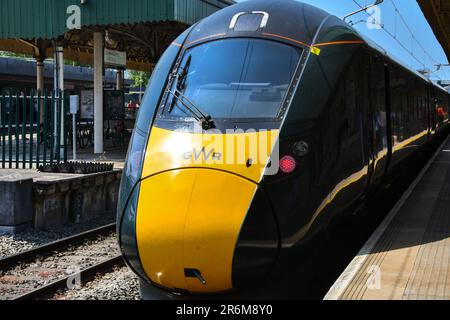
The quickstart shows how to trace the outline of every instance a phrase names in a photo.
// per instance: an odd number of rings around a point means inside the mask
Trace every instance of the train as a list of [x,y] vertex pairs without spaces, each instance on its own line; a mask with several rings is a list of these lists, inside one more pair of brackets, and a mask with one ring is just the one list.
[[[296,270],[304,258],[304,251],[338,217],[345,216],[395,179],[395,173],[422,148],[433,142],[448,129],[449,94],[424,76],[407,68],[339,18],[313,6],[296,1],[251,0],[224,8],[190,27],[172,43],[155,67],[146,91],[129,148],[121,185],[117,215],[117,231],[120,248],[127,266],[139,277],[142,297],[149,299],[170,299],[229,295],[260,287]],[[256,140],[258,159],[248,145]]]

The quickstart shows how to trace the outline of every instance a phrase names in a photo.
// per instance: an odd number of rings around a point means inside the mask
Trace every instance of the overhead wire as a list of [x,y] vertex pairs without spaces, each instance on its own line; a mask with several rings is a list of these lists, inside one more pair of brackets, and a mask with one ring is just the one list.
[[[389,36],[404,50],[420,65],[422,66],[425,72],[426,67],[425,63],[416,56],[413,51],[413,45],[410,50],[399,38],[397,35],[397,24],[395,21],[395,29],[394,33],[387,29],[385,25],[379,24],[379,27]],[[398,14],[398,16],[402,22],[406,27],[412,38],[412,43],[416,42],[422,50],[425,55],[429,58],[432,63],[441,64],[437,60],[433,58],[415,36],[408,24],[407,24],[405,19],[398,8],[395,4],[393,0],[390,0],[393,5],[396,12],[396,18]],[[360,3],[355,0],[351,0],[360,8],[362,9],[364,8]],[[364,12],[370,17],[373,17],[365,10]],[[435,75],[439,80],[443,79],[438,75]],[[432,72],[431,71],[430,75],[438,71],[436,70]],[[445,77],[447,76],[444,70]]]
[[[418,45],[424,53],[430,60],[435,66],[441,65],[443,63],[441,63],[432,57],[432,56],[425,48],[422,44],[417,38],[409,25],[399,9],[398,8],[394,0],[390,0],[396,12],[396,18],[398,14],[398,16],[401,20],[413,39]],[[447,79],[449,79],[445,70],[442,70]],[[436,70],[432,73],[439,71],[440,70]]]

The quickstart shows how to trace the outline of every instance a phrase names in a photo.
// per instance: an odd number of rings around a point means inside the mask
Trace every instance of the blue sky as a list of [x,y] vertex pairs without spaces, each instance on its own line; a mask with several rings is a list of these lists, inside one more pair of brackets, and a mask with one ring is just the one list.
[[[403,44],[408,50],[403,49],[392,37],[382,30],[369,30],[365,22],[358,23],[354,26],[358,31],[382,46],[385,50],[411,68],[416,70],[423,69],[423,65],[428,69],[432,71],[431,78],[435,80],[443,79],[450,80],[450,67],[443,67],[439,72],[435,66],[437,63],[448,64],[447,59],[441,47],[433,33],[428,23],[424,17],[416,0],[385,0],[380,6],[381,12],[381,24]],[[357,2],[361,5],[369,4],[374,2],[374,0],[302,0],[302,2],[311,4],[321,8],[339,17],[344,17],[347,13],[352,12],[359,8],[355,2]],[[348,19],[356,22],[362,20],[367,20],[368,16],[366,13],[362,12]],[[399,12],[414,35],[413,39],[411,34],[395,10],[394,3]],[[417,42],[429,53],[425,55],[424,51]],[[416,58],[412,57],[408,51],[412,52]],[[238,2],[247,0],[236,0]]]

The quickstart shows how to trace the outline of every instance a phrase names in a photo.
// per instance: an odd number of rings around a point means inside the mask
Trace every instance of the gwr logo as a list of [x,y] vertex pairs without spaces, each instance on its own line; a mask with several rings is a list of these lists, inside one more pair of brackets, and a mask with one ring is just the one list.
[[215,152],[215,149],[211,149],[208,153],[205,147],[203,147],[199,152],[198,150],[194,148],[192,152],[186,152],[183,156],[185,160],[189,160],[193,158],[194,158],[195,161],[199,161],[201,157],[202,158],[206,161],[210,159],[213,161],[221,161],[222,157],[222,153]]

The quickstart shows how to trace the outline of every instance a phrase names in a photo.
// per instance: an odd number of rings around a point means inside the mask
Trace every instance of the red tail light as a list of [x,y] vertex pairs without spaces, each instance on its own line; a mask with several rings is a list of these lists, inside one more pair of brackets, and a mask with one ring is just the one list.
[[296,160],[291,156],[285,156],[281,158],[280,161],[279,166],[280,164],[280,170],[284,173],[288,174],[293,172],[296,168]]

